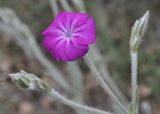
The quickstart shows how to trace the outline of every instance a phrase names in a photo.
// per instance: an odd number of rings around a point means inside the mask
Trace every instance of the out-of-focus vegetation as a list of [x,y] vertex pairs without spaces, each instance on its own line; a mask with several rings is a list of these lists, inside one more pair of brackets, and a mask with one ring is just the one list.
[[[147,10],[149,10],[151,15],[150,16],[149,26],[140,48],[139,54],[139,58],[138,79],[139,80],[142,100],[146,99],[151,101],[154,108],[157,108],[159,103],[160,95],[160,39],[160,0],[84,0],[88,13],[94,17],[96,21],[97,29],[97,44],[104,57],[104,61],[108,65],[109,71],[116,82],[125,95],[129,98],[130,74],[130,59],[129,46],[130,30],[136,19],[140,17]],[[50,101],[52,101],[50,97],[42,95],[41,96],[36,92],[31,93],[17,90],[8,83],[4,82],[4,80],[10,82],[7,74],[11,71],[16,71],[20,69],[25,69],[29,71],[35,72],[37,74],[43,74],[43,68],[39,66],[39,63],[35,60],[29,62],[25,57],[24,54],[20,48],[14,44],[11,44],[1,33],[0,40],[0,81],[2,81],[0,88],[0,97],[4,97],[4,95],[8,95],[2,100],[0,100],[0,114],[12,113],[8,110],[14,111],[21,110],[28,110],[23,107],[27,107],[29,111],[32,110],[34,104],[36,114],[46,113],[48,114],[52,113],[52,108],[56,109],[54,112],[55,114],[67,112],[73,113],[71,110],[63,106],[62,110],[60,104],[56,105]],[[51,22],[53,18],[53,14],[48,0],[0,0],[0,7],[8,7],[13,9],[21,20],[28,25],[36,37],[40,45],[42,38],[41,33]],[[93,84],[86,71],[83,64],[80,62],[82,68],[85,72],[84,77],[86,83],[85,87],[87,87],[85,95],[87,103],[102,108],[106,108],[106,106],[102,106],[105,102],[103,98],[101,98],[105,96],[99,86]],[[26,98],[20,103],[20,107],[17,105],[20,98],[20,96]],[[44,111],[38,110],[38,107],[43,107]],[[63,66],[56,63],[58,67],[62,68]],[[145,94],[149,94],[146,98]],[[46,78],[47,81],[51,79]],[[43,106],[39,106],[40,103]],[[13,101],[10,103],[11,99]],[[145,91],[149,91],[148,93]]]

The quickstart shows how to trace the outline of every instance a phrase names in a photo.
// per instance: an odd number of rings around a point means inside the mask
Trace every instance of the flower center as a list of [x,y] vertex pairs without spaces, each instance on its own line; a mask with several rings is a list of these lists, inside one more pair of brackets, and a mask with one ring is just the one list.
[[73,34],[71,33],[66,33],[65,37],[66,35],[66,38],[71,38]]
[[66,34],[65,33],[66,38],[72,38],[72,37],[74,33],[73,31],[69,30],[68,30]]

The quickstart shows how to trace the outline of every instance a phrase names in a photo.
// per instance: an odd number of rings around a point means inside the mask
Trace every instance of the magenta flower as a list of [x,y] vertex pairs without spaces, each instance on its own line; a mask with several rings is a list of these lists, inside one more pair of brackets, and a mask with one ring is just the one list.
[[49,27],[42,33],[44,37],[45,37],[43,41],[43,45],[52,55],[56,60],[68,61],[72,61],[74,60],[82,57],[88,52],[89,48],[89,44],[93,43],[96,41],[95,28],[95,23],[93,19],[88,15],[84,13],[63,12],[62,12],[58,14],[58,15]]

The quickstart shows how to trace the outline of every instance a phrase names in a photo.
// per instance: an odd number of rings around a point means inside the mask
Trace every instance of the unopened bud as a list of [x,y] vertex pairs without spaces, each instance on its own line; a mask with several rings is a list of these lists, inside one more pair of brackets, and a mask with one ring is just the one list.
[[49,92],[51,91],[51,87],[44,81],[39,78],[33,74],[29,73],[24,72],[26,71],[21,70],[20,72],[12,74],[9,74],[9,75],[14,83],[15,83],[18,88],[23,89],[27,89],[36,90],[44,92]]
[[145,16],[141,17],[138,21],[137,19],[134,25],[133,25],[131,33],[130,46],[132,50],[133,51],[137,51],[142,38],[144,35],[146,31],[148,26],[149,16],[149,11],[148,11],[143,15]]

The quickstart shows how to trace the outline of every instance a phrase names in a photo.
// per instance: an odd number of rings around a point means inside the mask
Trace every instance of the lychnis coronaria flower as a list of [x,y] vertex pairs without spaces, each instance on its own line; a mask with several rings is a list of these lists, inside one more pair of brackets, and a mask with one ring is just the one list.
[[96,41],[95,28],[95,23],[93,19],[88,15],[84,13],[66,12],[62,12],[58,14],[58,15],[49,27],[42,33],[44,37],[45,37],[43,41],[43,45],[52,55],[56,60],[68,61],[72,61],[74,60],[82,57],[88,52],[89,48],[89,44],[93,43]]

